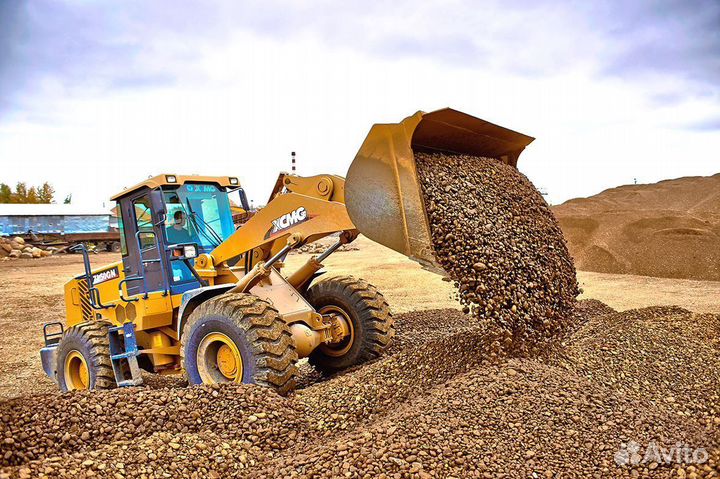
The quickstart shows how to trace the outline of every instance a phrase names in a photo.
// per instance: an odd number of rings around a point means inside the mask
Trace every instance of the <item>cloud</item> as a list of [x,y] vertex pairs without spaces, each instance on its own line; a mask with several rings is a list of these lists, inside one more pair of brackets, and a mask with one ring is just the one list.
[[661,0],[652,2],[621,2],[617,3],[591,2],[597,10],[589,12],[592,23],[602,30],[615,51],[607,58],[603,73],[625,77],[636,76],[679,76],[698,83],[720,83],[720,3],[714,0]]
[[328,47],[345,48],[377,57],[394,59],[421,58],[447,65],[524,76],[552,76],[583,67],[631,83],[641,84],[650,76],[676,76],[688,80],[690,90],[720,82],[720,4],[715,0],[662,0],[654,2],[580,2],[515,0],[509,2],[460,0],[431,3],[403,1],[392,2],[332,2],[328,0],[311,3],[264,0],[197,2],[192,0],[148,2],[133,0],[118,3],[36,0],[28,3],[10,0],[0,5],[0,59],[0,88],[10,95],[0,99],[0,108],[7,108],[13,97],[21,97],[41,88],[44,80],[56,81],[67,91],[171,85],[198,74],[193,68],[205,50],[229,40],[236,31],[245,31],[288,43],[309,35]]
[[10,1],[0,3],[0,92],[0,115],[20,106],[50,87],[52,94],[71,95],[117,88],[142,88],[173,84],[177,76],[177,65],[188,64],[194,53],[181,42],[166,38],[156,43],[149,23],[144,23],[143,13],[138,4],[113,4],[58,2],[43,0],[31,2]]
[[706,132],[715,131],[720,131],[720,116],[715,117],[706,118],[686,125],[685,124],[685,128],[692,131]]
[[[461,71],[470,71],[486,77],[539,80],[583,76],[600,84],[616,82],[643,98],[649,109],[671,109],[699,101],[720,111],[720,4],[715,0],[685,0],[573,2],[558,0],[448,0],[432,2],[401,0],[390,2],[346,1],[291,2],[276,0],[213,1],[179,0],[100,2],[41,0],[28,1],[0,0],[0,124],[18,120],[52,122],[57,99],[100,98],[122,92],[184,88],[189,85],[210,89],[218,86],[223,69],[207,70],[207,58],[241,38],[263,39],[286,47],[305,42],[315,43],[319,49],[365,56],[368,60],[425,62],[427,67],[447,72],[449,81]],[[678,118],[677,128],[686,128],[688,118]],[[697,121],[701,125],[711,112],[701,112]],[[542,87],[534,93],[544,95]]]

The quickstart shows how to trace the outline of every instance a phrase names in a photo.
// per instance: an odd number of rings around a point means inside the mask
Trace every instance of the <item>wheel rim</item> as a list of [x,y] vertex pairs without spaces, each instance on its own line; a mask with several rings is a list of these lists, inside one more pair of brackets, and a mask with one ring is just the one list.
[[84,356],[78,350],[73,350],[66,356],[64,366],[64,377],[67,389],[69,390],[85,390],[89,389],[90,379],[89,370]]
[[242,382],[243,372],[243,362],[238,347],[229,337],[222,333],[215,332],[205,336],[200,343],[197,353],[197,359],[198,371],[203,383]]
[[353,324],[347,312],[339,306],[333,305],[326,305],[319,309],[318,312],[323,315],[332,314],[336,314],[342,317],[347,324],[348,328],[350,334],[337,343],[329,344],[324,344],[319,347],[326,355],[334,357],[339,357],[344,355],[351,349],[354,342],[354,329]]

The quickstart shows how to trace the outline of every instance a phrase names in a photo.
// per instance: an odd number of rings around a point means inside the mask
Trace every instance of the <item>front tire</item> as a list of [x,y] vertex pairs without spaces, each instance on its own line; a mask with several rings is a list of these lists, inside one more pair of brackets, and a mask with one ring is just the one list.
[[284,395],[295,388],[297,354],[289,328],[272,305],[251,294],[243,293],[225,294],[209,299],[194,310],[183,328],[181,343],[181,359],[189,384],[246,383],[270,387]]
[[319,370],[325,373],[332,373],[379,357],[388,345],[395,333],[393,319],[383,295],[373,286],[365,281],[349,276],[337,276],[324,279],[312,285],[307,292],[306,299],[320,314],[341,314],[348,324],[351,334],[338,344],[321,345],[312,352],[308,361]]
[[63,392],[74,390],[92,390],[113,389],[116,385],[110,357],[108,333],[109,323],[101,321],[92,321],[73,326],[66,330],[58,345],[56,369],[58,385]]

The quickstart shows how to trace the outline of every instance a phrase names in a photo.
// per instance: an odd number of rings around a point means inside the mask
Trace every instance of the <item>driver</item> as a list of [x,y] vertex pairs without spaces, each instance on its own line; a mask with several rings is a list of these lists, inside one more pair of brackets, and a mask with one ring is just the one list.
[[166,232],[169,243],[174,244],[190,243],[193,242],[191,235],[186,228],[187,222],[187,216],[184,211],[178,210],[173,215],[173,226],[166,228]]

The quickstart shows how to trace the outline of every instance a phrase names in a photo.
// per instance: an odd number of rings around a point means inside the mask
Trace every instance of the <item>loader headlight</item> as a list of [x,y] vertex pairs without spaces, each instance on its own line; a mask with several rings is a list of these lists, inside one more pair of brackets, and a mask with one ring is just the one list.
[[231,185],[238,185],[239,183],[238,178],[234,177],[230,177],[229,180]]
[[177,183],[177,179],[175,175],[166,175],[166,181],[169,183]]
[[183,260],[196,258],[198,254],[197,244],[175,244],[169,246],[168,249],[170,252],[170,260]]

